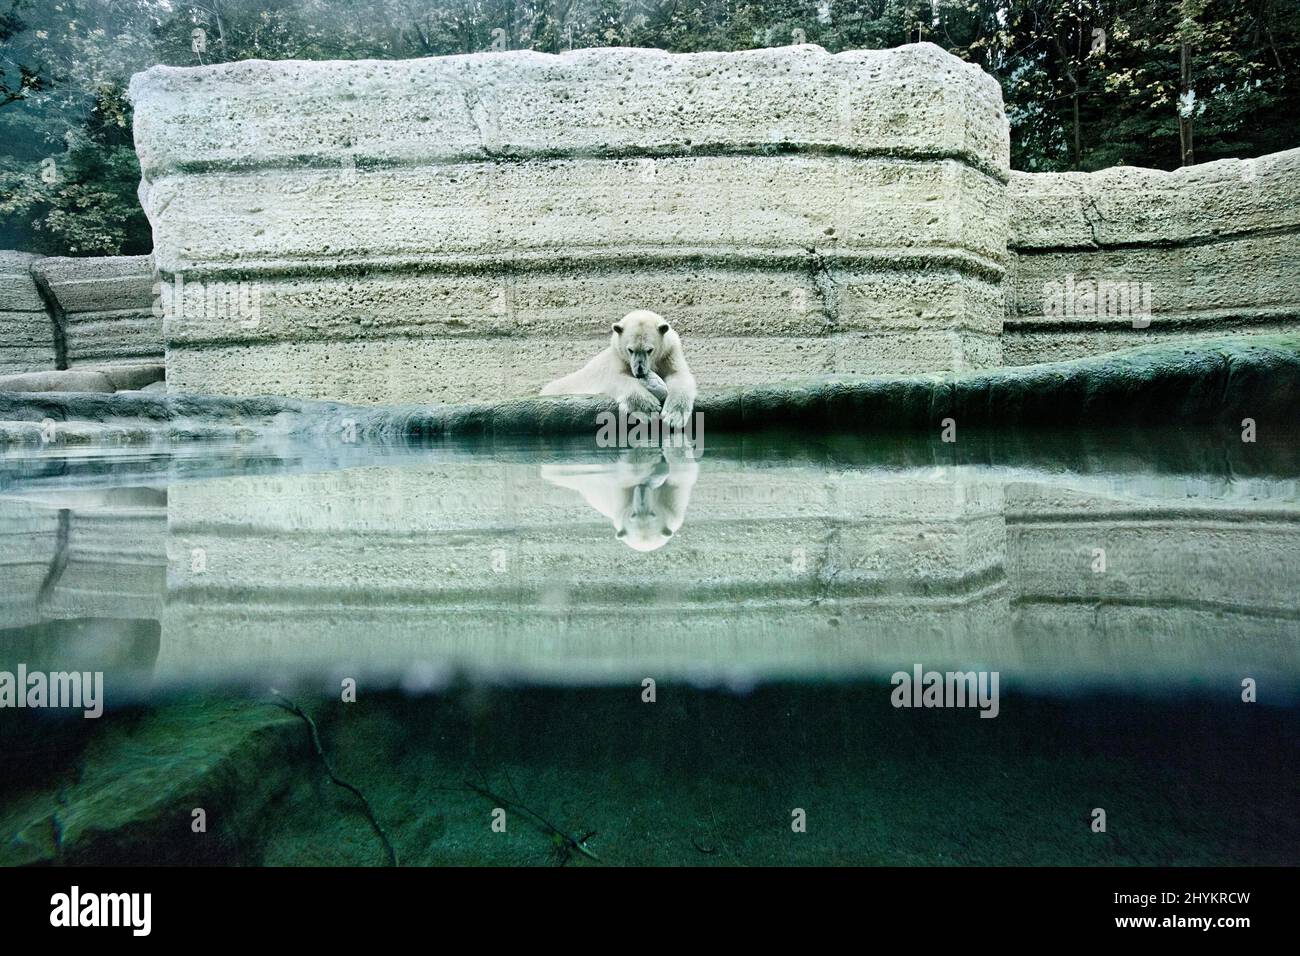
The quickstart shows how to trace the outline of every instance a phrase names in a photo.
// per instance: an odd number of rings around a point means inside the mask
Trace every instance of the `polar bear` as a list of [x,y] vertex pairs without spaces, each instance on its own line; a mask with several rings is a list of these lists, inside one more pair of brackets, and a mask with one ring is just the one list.
[[[648,310],[634,310],[612,325],[610,344],[580,370],[550,383],[542,389],[541,395],[576,394],[603,394],[616,399],[622,413],[660,414],[664,424],[674,428],[685,428],[693,410],[696,394],[696,382],[685,360],[679,336],[661,316]],[[662,390],[662,399],[654,393]]]
[[615,463],[542,465],[541,476],[551,484],[577,491],[587,503],[613,523],[616,537],[631,549],[644,552],[657,550],[665,545],[683,525],[693,486],[700,471],[691,448],[649,446],[630,449]]

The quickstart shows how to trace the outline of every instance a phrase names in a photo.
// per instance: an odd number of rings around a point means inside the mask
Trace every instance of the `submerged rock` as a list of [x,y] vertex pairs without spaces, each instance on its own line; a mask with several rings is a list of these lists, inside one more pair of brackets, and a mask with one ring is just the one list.
[[[0,866],[39,863],[106,864],[256,863],[260,816],[269,802],[285,792],[309,759],[302,722],[258,700],[197,700],[164,705],[135,715],[121,711],[71,729],[74,734],[66,767],[37,787],[17,794],[7,788],[7,802],[0,810]],[[50,750],[49,718],[43,715],[28,722],[25,729]],[[206,833],[192,830],[195,809],[206,811]],[[6,748],[17,750],[12,727],[6,733]]]

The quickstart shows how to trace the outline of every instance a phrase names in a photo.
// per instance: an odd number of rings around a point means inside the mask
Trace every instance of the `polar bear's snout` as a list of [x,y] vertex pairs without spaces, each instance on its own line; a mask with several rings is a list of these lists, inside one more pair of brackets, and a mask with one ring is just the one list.
[[635,349],[629,349],[629,366],[635,378],[645,381],[652,374],[653,364],[651,359],[652,349],[639,350]]
[[645,484],[636,486],[633,490],[631,509],[631,518],[636,519],[651,518],[655,516],[649,493],[652,486]]
[[663,546],[674,534],[667,516],[661,518],[655,504],[659,486],[653,482],[645,482],[630,489],[630,498],[620,517],[615,519],[616,537],[635,550],[642,551],[653,551]]
[[611,347],[617,350],[632,376],[643,383],[655,373],[655,368],[665,345],[665,336],[671,327],[658,314],[644,310],[637,310],[627,314],[623,319],[612,325]]

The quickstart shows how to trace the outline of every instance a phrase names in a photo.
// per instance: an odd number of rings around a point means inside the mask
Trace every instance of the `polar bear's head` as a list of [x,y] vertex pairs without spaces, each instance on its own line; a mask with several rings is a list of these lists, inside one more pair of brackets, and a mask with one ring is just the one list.
[[700,471],[692,450],[648,444],[629,448],[617,461],[600,463],[546,464],[541,467],[542,477],[551,484],[578,491],[587,503],[612,521],[617,539],[633,550],[647,552],[658,550],[674,537],[683,525],[692,490]]
[[621,320],[612,325],[611,346],[615,352],[627,365],[632,375],[638,378],[644,378],[655,369],[656,361],[664,354],[665,337],[670,331],[670,324],[656,313],[646,310],[636,310],[629,313]]
[[667,506],[671,502],[661,501],[660,488],[667,473],[666,465],[661,474],[657,471],[653,478],[630,489],[621,513],[615,516],[616,537],[634,550],[646,552],[659,549],[672,537],[676,529],[673,525],[680,527],[682,519]]

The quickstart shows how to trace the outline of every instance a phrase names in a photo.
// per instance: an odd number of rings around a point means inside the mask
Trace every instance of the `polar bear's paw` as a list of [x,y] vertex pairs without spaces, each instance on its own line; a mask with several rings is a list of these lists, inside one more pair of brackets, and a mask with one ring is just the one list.
[[692,410],[692,403],[686,396],[669,394],[661,412],[661,419],[664,425],[676,429],[684,429],[689,421]]
[[644,385],[661,403],[666,400],[668,389],[662,378],[653,371],[649,371],[641,381]]
[[619,403],[620,411],[626,416],[633,416],[637,415],[652,416],[660,411],[660,401],[646,389],[640,389],[627,394]]

